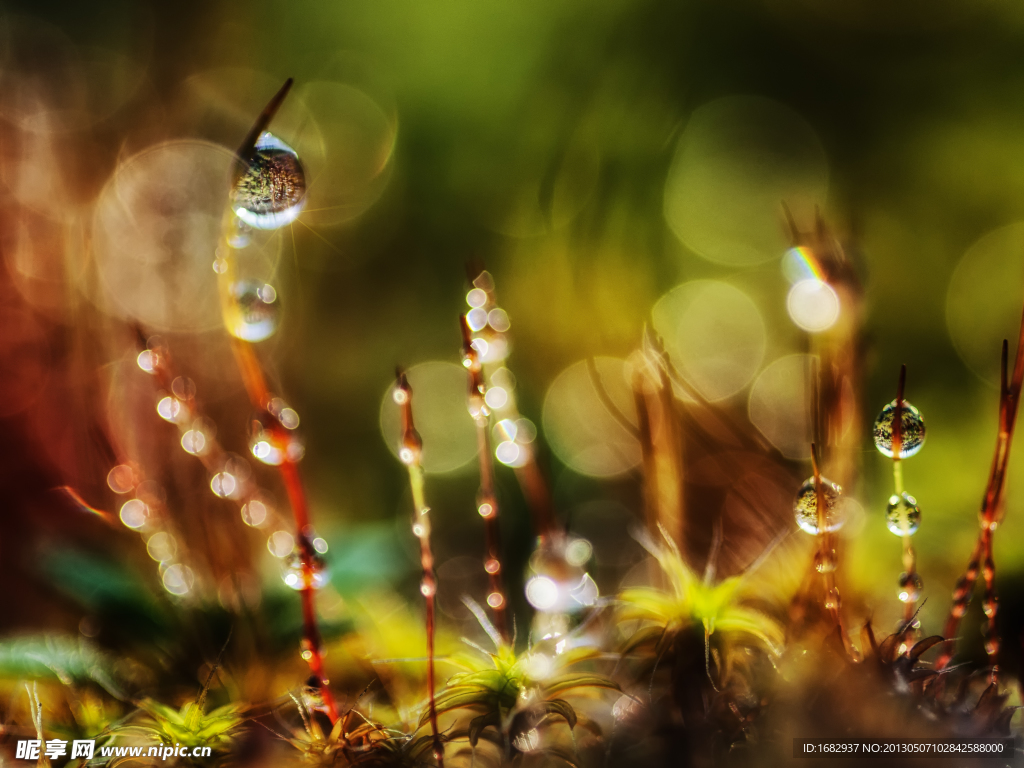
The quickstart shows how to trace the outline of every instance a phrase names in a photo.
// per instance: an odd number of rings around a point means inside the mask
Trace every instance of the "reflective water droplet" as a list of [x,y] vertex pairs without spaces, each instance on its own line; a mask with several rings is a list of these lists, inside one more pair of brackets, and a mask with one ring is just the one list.
[[831,588],[825,596],[824,605],[827,610],[837,610],[841,604],[841,599],[838,590]]
[[156,408],[158,415],[166,421],[173,423],[187,420],[188,416],[188,411],[178,399],[171,396],[165,396],[158,401]]
[[565,559],[571,566],[581,567],[589,561],[593,552],[593,548],[588,540],[580,538],[570,540],[565,549]]
[[811,278],[798,281],[792,287],[787,296],[787,310],[794,323],[803,330],[812,333],[822,332],[832,327],[840,317],[840,303],[838,295],[829,284],[816,278]]
[[529,453],[514,441],[505,441],[496,445],[495,452],[495,457],[503,464],[513,467],[519,467],[524,465]]
[[[282,574],[282,578],[287,586],[296,590],[301,590],[307,587],[307,577],[300,553],[293,553],[286,561]],[[314,589],[320,589],[329,582],[329,574],[322,559],[315,556],[310,564],[309,575],[309,584]]]
[[484,565],[484,570],[489,574],[495,574],[499,572],[501,567],[500,562],[496,559],[491,558],[486,561]]
[[268,537],[268,549],[275,557],[282,558],[286,557],[293,552],[295,544],[294,536],[288,531],[280,530],[275,532]]
[[466,322],[472,332],[477,332],[483,329],[487,324],[488,313],[485,309],[477,307],[470,310],[466,315]]
[[507,404],[509,398],[506,390],[501,387],[492,387],[487,392],[485,396],[485,402],[490,409],[495,410],[502,408]]
[[502,607],[505,602],[503,595],[497,592],[493,592],[487,595],[486,601],[489,606],[494,609]]
[[473,308],[477,308],[484,307],[487,302],[487,293],[483,290],[479,288],[475,288],[467,292],[466,301],[469,306]]
[[137,482],[135,476],[134,470],[128,465],[121,464],[112,468],[108,474],[107,479],[107,483],[111,490],[118,494],[123,494],[128,493],[133,490]]
[[194,584],[194,573],[190,567],[180,564],[174,564],[164,570],[162,579],[165,589],[169,592],[176,595],[183,595],[188,593],[192,588]]
[[248,525],[254,527],[258,527],[266,521],[268,516],[268,507],[264,501],[257,499],[251,499],[241,507],[241,515],[244,522]]
[[221,472],[214,475],[211,480],[210,485],[211,489],[216,496],[223,498],[234,497],[239,488],[239,483],[233,474],[226,472]]
[[[926,435],[926,431],[923,419],[918,409],[905,400],[901,407],[901,440],[900,459],[915,455],[922,448]],[[895,419],[896,401],[894,400],[882,409],[873,426],[873,437],[877,450],[890,459],[893,455],[893,426]]]
[[425,597],[430,597],[436,594],[436,586],[432,582],[422,581],[420,588],[421,594]]
[[819,573],[835,572],[836,568],[836,554],[834,548],[827,553],[820,551],[816,551],[814,560],[815,568]]
[[187,431],[182,435],[181,442],[182,448],[188,453],[195,455],[201,455],[207,450],[207,439],[205,433],[200,429],[194,428]]
[[527,582],[525,590],[527,600],[536,610],[550,610],[558,604],[560,599],[558,584],[553,580],[545,576],[535,576]]
[[177,552],[177,544],[174,538],[169,534],[165,532],[158,532],[151,537],[147,542],[147,551],[151,558],[159,562],[165,562],[173,559]]
[[889,530],[897,536],[912,535],[918,530],[921,519],[921,512],[914,497],[905,492],[900,496],[892,495],[889,500],[886,513],[886,522]]
[[916,572],[912,574],[908,574],[905,572],[899,576],[897,594],[899,599],[905,603],[917,601],[923,586],[922,580]]
[[509,330],[510,326],[510,321],[506,311],[500,308],[494,308],[487,315],[487,322],[493,330],[503,333]]
[[233,209],[238,217],[246,224],[257,229],[266,230],[277,229],[295,220],[299,214],[304,203],[306,188],[304,171],[295,151],[281,140],[266,131],[256,143],[254,154],[248,167],[236,183],[233,193]]
[[317,553],[321,554],[325,554],[328,550],[328,544],[324,538],[320,537],[316,537],[311,542],[314,549]]
[[173,395],[180,400],[187,400],[195,397],[197,390],[194,381],[189,378],[179,376],[172,381],[171,388]]
[[[794,505],[795,518],[798,525],[802,530],[815,535],[819,532],[818,521],[817,495],[813,476],[803,483],[797,493]],[[821,477],[822,491],[825,502],[825,530],[829,532],[835,531],[842,527],[845,521],[843,506],[839,503],[842,491],[841,487],[826,478]]]
[[140,352],[136,359],[138,365],[140,369],[150,374],[154,373],[157,366],[157,354],[151,350],[147,349]]
[[277,300],[277,292],[271,285],[255,280],[242,280],[232,285],[232,292],[237,308],[237,318],[230,330],[233,335],[245,341],[256,342],[267,339],[275,333],[278,327],[280,318],[280,304]]
[[124,503],[120,510],[120,518],[126,526],[133,529],[137,529],[141,527],[146,523],[149,513],[149,509],[147,505],[139,499],[132,499]]

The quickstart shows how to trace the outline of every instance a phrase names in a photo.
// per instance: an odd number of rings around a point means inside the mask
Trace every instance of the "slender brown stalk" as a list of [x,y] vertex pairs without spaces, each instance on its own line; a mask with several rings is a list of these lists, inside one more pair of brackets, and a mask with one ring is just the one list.
[[[332,723],[338,720],[338,711],[324,673],[322,639],[319,631],[315,607],[315,583],[318,567],[317,557],[311,541],[312,532],[307,499],[296,459],[288,450],[291,440],[290,432],[270,409],[272,399],[261,364],[253,346],[249,342],[233,337],[233,350],[249,398],[275,447],[284,457],[279,468],[293,514],[302,573],[301,595],[304,630],[302,657],[307,661],[323,702],[323,707]],[[233,212],[225,215],[222,240],[217,252],[217,272],[223,319],[230,332],[239,311],[232,293],[237,271],[235,252],[229,241],[235,222]],[[240,162],[248,162],[256,142],[281,105],[291,86],[290,78],[267,105],[246,137],[238,153]]]
[[402,416],[402,440],[401,457],[408,469],[414,508],[413,532],[419,541],[422,572],[421,590],[426,602],[427,682],[429,701],[429,716],[433,741],[433,750],[439,768],[443,768],[444,749],[438,726],[435,692],[435,604],[437,585],[430,539],[431,532],[429,510],[425,500],[423,468],[421,463],[422,440],[414,426],[412,406],[412,390],[404,373],[400,369],[395,372],[397,377],[394,398],[401,408]]
[[995,588],[995,567],[992,542],[994,531],[1002,520],[1006,475],[1024,376],[1024,318],[1019,334],[1012,377],[1008,379],[1008,342],[1004,339],[1001,352],[999,430],[992,464],[980,512],[980,529],[979,536],[964,573],[958,580],[953,592],[951,609],[944,628],[945,645],[935,664],[936,669],[944,669],[951,661],[960,624],[970,602],[980,570],[984,582],[983,605],[986,621],[984,628],[985,646],[991,668],[992,683],[998,681],[1000,640],[996,628],[998,604]]
[[835,536],[828,528],[827,505],[820,469],[817,444],[811,443],[811,456],[816,497],[818,551],[815,559],[822,576],[824,592],[824,605],[831,615],[842,640],[846,652],[852,656],[854,651],[845,628],[841,607],[841,597],[836,581],[835,572],[838,566]]
[[[892,434],[892,453],[895,496],[902,499],[904,489],[901,454],[902,448],[902,420],[906,375],[906,366],[902,365],[900,370],[897,389],[896,406],[894,412]],[[904,621],[909,623],[914,615],[919,589],[919,579],[916,569],[916,553],[912,545],[908,520],[902,522],[903,529],[902,540],[902,559],[907,587],[904,603]]]
[[489,411],[485,401],[486,387],[478,352],[472,345],[471,331],[464,315],[460,315],[460,326],[462,333],[462,354],[463,362],[469,373],[468,408],[476,426],[479,453],[480,485],[477,500],[477,510],[485,520],[486,556],[484,567],[489,577],[490,590],[486,602],[493,612],[495,626],[504,641],[509,642],[508,624],[506,615],[507,601],[503,578],[498,517],[499,508],[495,491],[494,470],[490,444],[489,425]]

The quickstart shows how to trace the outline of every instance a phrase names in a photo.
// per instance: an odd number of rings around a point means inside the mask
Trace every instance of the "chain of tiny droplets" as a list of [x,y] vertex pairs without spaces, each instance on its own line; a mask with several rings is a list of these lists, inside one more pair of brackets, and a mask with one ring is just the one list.
[[[841,616],[841,598],[835,579],[835,572],[838,566],[833,538],[827,518],[827,502],[817,457],[817,447],[812,443],[811,452],[816,499],[818,550],[815,556],[815,566],[823,578],[825,597],[824,606],[830,611],[837,626],[842,627]],[[843,632],[844,642],[846,641],[845,632]]]
[[430,543],[431,531],[429,509],[425,501],[423,472],[421,462],[423,442],[414,425],[412,406],[412,390],[404,373],[399,372],[393,395],[395,402],[401,407],[403,428],[400,458],[407,465],[414,506],[414,517],[412,529],[420,544],[422,577],[420,590],[426,601],[426,626],[428,663],[427,682],[429,701],[429,716],[433,741],[433,752],[439,768],[443,768],[444,751],[438,728],[435,693],[435,606],[437,583],[434,567],[434,558]]
[[[183,596],[191,591],[194,582],[195,572],[183,557],[179,556],[177,540],[164,504],[157,489],[150,492],[143,491],[147,482],[141,472],[134,464],[115,465],[108,473],[108,486],[119,495],[132,494],[132,498],[122,505],[119,512],[119,518],[125,526],[138,532],[152,558],[157,561],[162,583],[169,592],[178,596]],[[150,544],[158,534],[167,535],[175,550],[165,558],[161,558],[150,550]],[[176,574],[177,583],[168,578],[170,574]],[[124,482],[124,475],[128,476],[128,481]],[[140,515],[136,523],[135,514]]]
[[[141,369],[154,376],[163,391],[170,390],[170,394],[161,396],[158,402],[158,414],[166,420],[176,424],[182,434],[182,447],[188,453],[196,457],[206,468],[210,478],[210,490],[219,498],[230,498],[238,503],[243,521],[252,527],[267,528],[273,531],[267,539],[268,548],[275,557],[283,558],[291,554],[287,547],[276,546],[273,538],[283,530],[285,524],[275,509],[263,500],[268,496],[265,490],[240,475],[229,471],[231,462],[244,462],[239,458],[229,457],[215,437],[212,429],[203,428],[209,423],[197,406],[194,382],[187,378],[176,376],[170,365],[170,357],[166,348],[154,341],[150,348],[140,353],[138,362]],[[254,502],[263,506],[265,518],[253,523]],[[166,401],[170,401],[170,413],[166,415],[159,408]]]
[[480,486],[477,499],[477,510],[484,519],[487,551],[484,568],[489,577],[490,591],[485,600],[494,613],[496,627],[503,638],[508,639],[508,631],[506,615],[507,600],[503,580],[500,550],[500,531],[498,521],[498,506],[494,485],[494,475],[489,436],[489,411],[486,401],[487,390],[483,375],[479,352],[473,345],[470,328],[465,315],[459,315],[463,338],[462,359],[469,375],[468,411],[475,424],[478,439],[480,470]]
[[[469,309],[464,316],[472,333],[474,346],[479,351],[485,380],[490,382],[488,405],[496,420],[494,428],[496,446],[494,452],[496,460],[513,468],[529,503],[537,535],[543,545],[555,530],[548,489],[536,462],[534,444],[536,427],[520,414],[517,407],[512,374],[503,363],[508,354],[510,320],[508,314],[497,302],[493,276],[486,269],[473,278],[472,287],[466,298]],[[505,401],[499,404],[492,394],[499,391],[505,395]],[[489,360],[500,366],[492,370]],[[500,381],[503,372],[507,381]]]

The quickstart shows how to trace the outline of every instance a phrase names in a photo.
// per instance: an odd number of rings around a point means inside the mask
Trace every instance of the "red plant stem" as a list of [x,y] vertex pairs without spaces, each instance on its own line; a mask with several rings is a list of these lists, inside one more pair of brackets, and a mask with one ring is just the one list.
[[262,368],[251,344],[235,338],[233,347],[241,374],[252,405],[267,416],[273,425],[270,430],[275,442],[286,457],[279,467],[294,518],[304,585],[300,591],[303,615],[303,654],[317,683],[325,710],[332,724],[338,720],[338,711],[324,674],[322,639],[319,631],[315,607],[315,555],[309,535],[310,523],[307,499],[297,463],[287,458],[288,432],[268,410],[271,397]]
[[489,412],[485,403],[486,387],[482,373],[482,367],[477,350],[472,345],[471,331],[464,315],[460,315],[463,346],[462,352],[464,364],[469,372],[469,412],[476,426],[479,456],[480,484],[476,508],[485,521],[486,560],[484,566],[489,578],[490,591],[487,597],[487,604],[492,609],[495,627],[504,641],[508,642],[510,638],[506,613],[507,599],[503,581],[499,523],[498,518],[499,509],[495,491],[494,472],[489,433]]
[[1024,376],[1024,318],[1022,321],[1015,357],[1012,379],[1008,380],[1008,342],[1004,339],[1001,352],[999,430],[992,465],[980,512],[980,530],[978,539],[964,573],[958,580],[953,592],[951,609],[944,628],[945,645],[934,666],[940,671],[948,665],[954,654],[954,645],[962,618],[970,602],[980,569],[984,583],[983,609],[986,616],[984,631],[986,639],[985,646],[992,672],[992,682],[997,682],[999,670],[998,663],[1000,640],[996,632],[996,617],[998,606],[995,588],[995,568],[992,543],[994,530],[1001,522],[1006,475]]
[[402,461],[407,464],[414,506],[414,516],[413,531],[419,540],[422,572],[421,592],[424,596],[426,605],[427,683],[429,702],[429,714],[433,743],[433,749],[438,768],[443,768],[444,749],[439,730],[436,710],[435,681],[435,650],[436,616],[435,602],[437,587],[432,550],[430,544],[430,529],[429,510],[425,501],[423,473],[421,461],[422,451],[422,440],[414,425],[412,406],[412,390],[404,373],[398,369],[395,393],[395,398],[401,407],[403,427],[402,442]]
[[847,653],[852,654],[852,647],[845,628],[841,608],[841,597],[835,580],[835,571],[838,566],[834,535],[828,529],[827,509],[823,484],[818,460],[816,443],[811,444],[811,456],[816,498],[818,537],[819,542],[818,557],[819,562],[828,565],[822,572],[825,597],[825,606],[829,610]]

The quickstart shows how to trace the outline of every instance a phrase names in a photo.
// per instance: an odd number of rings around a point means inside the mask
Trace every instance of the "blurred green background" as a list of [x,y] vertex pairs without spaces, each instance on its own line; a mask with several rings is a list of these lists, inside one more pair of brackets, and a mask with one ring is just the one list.
[[[87,212],[117,162],[149,145],[187,136],[232,145],[281,80],[296,78],[295,100],[321,122],[324,161],[310,163],[310,212],[280,238],[285,321],[272,352],[288,398],[301,414],[309,445],[305,465],[320,531],[339,546],[360,525],[394,526],[396,542],[405,536],[408,502],[404,473],[382,440],[378,413],[397,364],[458,360],[457,315],[465,310],[465,262],[480,258],[495,276],[499,298],[511,317],[520,410],[539,425],[546,389],[564,368],[593,354],[624,358],[635,348],[657,298],[693,278],[727,281],[752,297],[766,328],[765,364],[805,346],[786,314],[786,283],[778,263],[788,243],[774,198],[757,223],[745,215],[772,194],[773,170],[752,167],[749,189],[742,173],[708,197],[726,208],[721,228],[735,225],[759,256],[711,261],[680,238],[666,215],[666,191],[679,144],[696,109],[733,97],[761,97],[779,122],[759,124],[757,110],[736,117],[736,145],[814,166],[821,199],[798,202],[800,224],[809,229],[811,204],[818,201],[865,283],[867,351],[865,420],[893,397],[899,364],[909,366],[908,397],[927,419],[929,442],[904,472],[925,516],[917,540],[928,603],[922,616],[937,629],[953,582],[968,557],[995,438],[998,393],[990,380],[1002,335],[1013,335],[1024,294],[1024,228],[1011,229],[972,252],[984,235],[1024,219],[1023,9],[1008,1],[905,3],[799,0],[540,2],[533,0],[310,0],[303,2],[63,5],[5,4],[23,27],[5,26],[5,51],[24,50],[19,29],[30,29],[60,49],[116,51],[118,66],[86,70],[88,127],[67,126],[76,155],[60,160],[75,182],[75,203]],[[862,485],[854,492],[867,512],[844,569],[876,602],[879,616],[894,618],[900,546],[881,521],[890,481],[888,464],[865,441]],[[471,468],[430,478],[440,558],[476,550],[483,526],[472,508],[477,481]],[[586,516],[586,503],[602,496],[636,508],[635,479],[584,479],[546,450],[543,460],[563,515]],[[995,541],[1005,599],[1024,567],[1019,489],[1024,459],[1018,449],[1010,474],[1006,522]],[[529,549],[528,519],[510,471],[501,470],[506,540],[522,564]],[[709,149],[710,181],[735,168]],[[980,261],[957,282],[953,272],[970,250]],[[748,386],[723,403],[745,416]],[[343,215],[318,219],[318,193]],[[946,304],[959,301],[953,332],[965,340],[954,346]],[[338,142],[348,147],[340,164],[329,161]]]

